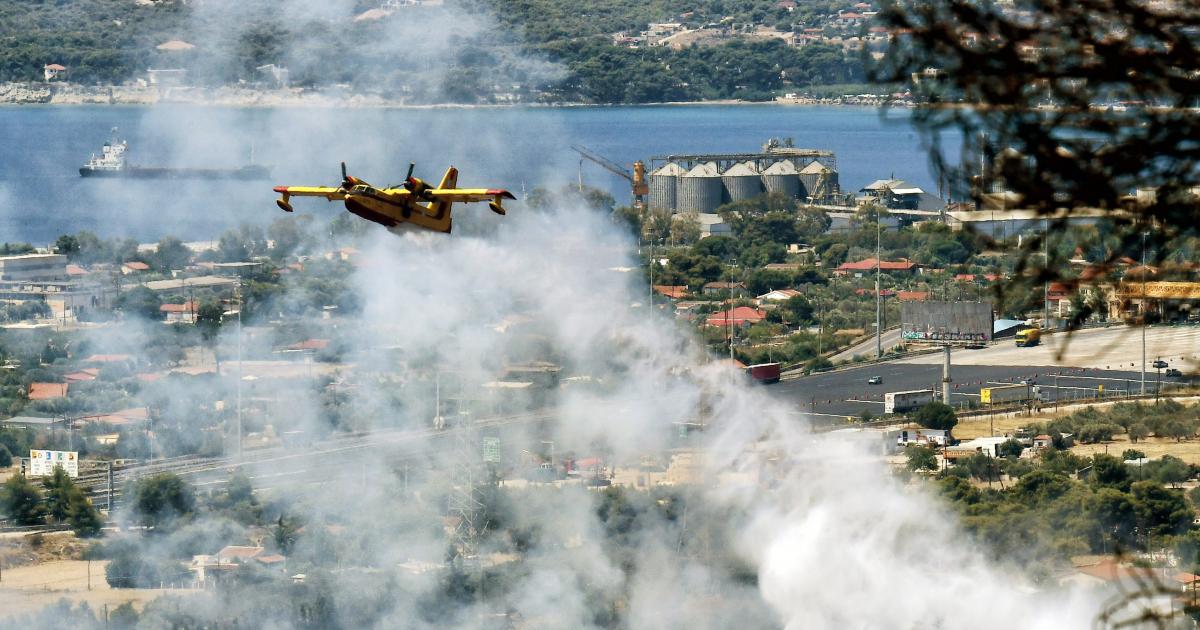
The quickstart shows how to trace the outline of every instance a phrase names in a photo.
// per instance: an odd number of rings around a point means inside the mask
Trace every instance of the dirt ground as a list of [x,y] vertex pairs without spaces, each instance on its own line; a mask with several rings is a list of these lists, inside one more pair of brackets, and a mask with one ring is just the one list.
[[[1134,448],[1145,453],[1148,458],[1155,459],[1167,454],[1177,457],[1190,464],[1200,464],[1200,437],[1178,442],[1172,439],[1148,438],[1135,444],[1130,442],[1127,435],[1119,434],[1112,441],[1096,444],[1078,444],[1070,450],[1077,455],[1089,456],[1099,452],[1119,456],[1127,449]],[[1076,409],[1062,411],[1056,416],[1051,409],[1029,415],[998,414],[991,419],[985,416],[962,419],[953,431],[954,437],[965,440],[992,435],[1000,436],[1013,433],[1017,428],[1046,422]],[[1197,397],[1176,398],[1176,400],[1188,405],[1197,403]],[[1112,402],[1092,405],[1099,409],[1111,406]]]
[[3,574],[0,578],[0,621],[13,616],[33,613],[64,598],[73,603],[86,602],[95,611],[110,610],[126,602],[132,602],[139,608],[147,602],[163,594],[181,595],[195,592],[190,590],[174,589],[111,589],[104,578],[107,561],[60,560],[3,570]]
[[86,602],[95,612],[103,611],[105,606],[110,610],[126,602],[131,602],[138,607],[164,593],[181,594],[193,592],[189,590],[133,589],[111,589],[104,578],[107,561],[88,561],[79,559],[93,541],[76,539],[72,532],[46,532],[39,535],[40,541],[35,544],[32,536],[27,533],[14,533],[0,536],[0,627],[6,627],[4,621],[14,616],[33,613],[64,598],[73,603]]

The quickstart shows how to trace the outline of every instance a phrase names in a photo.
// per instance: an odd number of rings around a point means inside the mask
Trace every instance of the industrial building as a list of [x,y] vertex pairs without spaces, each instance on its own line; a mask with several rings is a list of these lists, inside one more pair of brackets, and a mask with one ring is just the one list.
[[758,153],[672,155],[651,157],[649,179],[649,205],[651,209],[710,214],[722,204],[754,198],[765,193],[781,193],[801,201],[828,205],[841,200],[836,158],[832,151],[797,148],[771,141]]
[[0,281],[9,282],[67,280],[67,256],[60,254],[22,254],[24,255],[6,256],[0,257]]
[[115,291],[113,287],[92,281],[84,281],[69,279],[67,257],[60,254],[27,254],[0,257],[0,301],[11,302],[43,302],[47,304],[56,319],[76,316],[85,310],[110,306]]

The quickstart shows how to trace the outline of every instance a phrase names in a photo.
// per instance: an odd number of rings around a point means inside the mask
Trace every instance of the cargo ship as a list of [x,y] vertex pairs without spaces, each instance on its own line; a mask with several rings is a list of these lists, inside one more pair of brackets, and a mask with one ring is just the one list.
[[114,137],[103,145],[100,155],[93,154],[87,163],[80,168],[79,173],[83,177],[135,178],[154,179],[219,179],[262,180],[269,179],[270,171],[266,166],[252,164],[234,168],[188,168],[139,166],[127,162],[126,153],[128,149],[128,142],[116,138],[114,128]]

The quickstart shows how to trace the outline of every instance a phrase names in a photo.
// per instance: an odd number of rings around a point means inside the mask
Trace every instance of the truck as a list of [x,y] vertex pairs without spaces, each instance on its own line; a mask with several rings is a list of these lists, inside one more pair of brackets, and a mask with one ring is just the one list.
[[1026,328],[1015,333],[1015,345],[1018,347],[1030,347],[1040,345],[1041,330],[1038,328]]
[[933,401],[935,392],[931,389],[915,390],[895,392],[886,392],[884,398],[884,413],[899,413],[919,408]]
[[751,365],[746,367],[745,371],[755,382],[763,384],[770,384],[779,382],[781,374],[781,364],[777,362]]
[[1036,387],[1024,384],[1008,385],[980,388],[980,403],[991,405],[1019,402],[1027,402],[1035,398]]

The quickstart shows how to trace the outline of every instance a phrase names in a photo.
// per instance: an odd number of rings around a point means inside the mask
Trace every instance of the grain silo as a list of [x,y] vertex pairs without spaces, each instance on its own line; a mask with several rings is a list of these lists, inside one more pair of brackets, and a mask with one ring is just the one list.
[[816,200],[825,199],[834,195],[838,189],[838,175],[836,171],[815,160],[799,171],[799,177],[806,196],[812,197]]
[[763,171],[761,178],[766,191],[770,193],[781,193],[793,198],[799,198],[803,195],[797,169],[791,161],[782,160],[773,164]]
[[678,178],[686,172],[678,164],[670,162],[650,173],[649,178],[649,205],[650,209],[672,210],[676,209],[676,198],[678,182]]
[[721,178],[723,183],[726,201],[740,201],[754,198],[760,196],[763,190],[762,182],[757,169],[753,162],[747,162],[735,164],[723,173]]
[[683,175],[678,178],[676,205],[676,212],[686,212],[711,213],[721,204],[723,195],[723,186],[717,166],[713,161],[699,164]]

